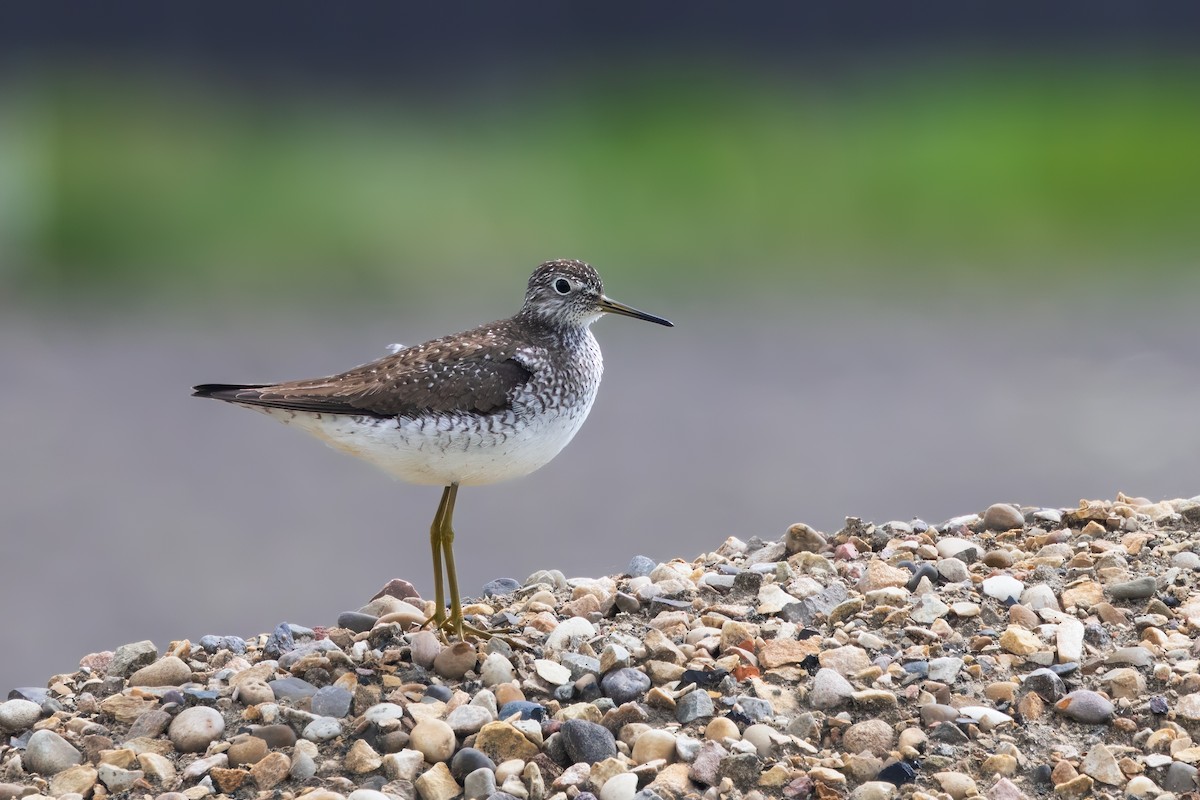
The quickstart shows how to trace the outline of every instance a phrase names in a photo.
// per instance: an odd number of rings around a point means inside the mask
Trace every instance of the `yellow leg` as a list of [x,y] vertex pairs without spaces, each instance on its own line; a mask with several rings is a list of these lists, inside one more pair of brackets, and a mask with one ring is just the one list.
[[446,516],[447,501],[451,494],[451,487],[445,487],[431,527],[430,539],[432,555],[435,590],[435,607],[434,614],[424,623],[423,627],[432,623],[439,631],[446,622],[445,601],[442,572],[442,539],[443,521]]
[[453,550],[454,532],[452,526],[452,517],[458,488],[458,484],[453,484],[447,488],[448,496],[445,513],[442,518],[441,543],[446,570],[451,607],[449,618],[449,624],[452,632],[461,640],[463,639],[463,614],[457,580]]
[[[452,525],[453,512],[459,484],[452,484],[444,489],[441,501],[431,529],[431,546],[433,553],[436,609],[433,615],[425,621],[422,627],[432,627],[446,637],[453,635],[462,641],[469,637],[485,639],[512,632],[508,630],[486,631],[464,624],[464,618],[458,586],[453,550],[454,533]],[[450,612],[446,614],[446,598],[443,588],[443,561],[445,565],[446,582],[450,597]],[[522,643],[500,636],[514,646],[523,647]]]

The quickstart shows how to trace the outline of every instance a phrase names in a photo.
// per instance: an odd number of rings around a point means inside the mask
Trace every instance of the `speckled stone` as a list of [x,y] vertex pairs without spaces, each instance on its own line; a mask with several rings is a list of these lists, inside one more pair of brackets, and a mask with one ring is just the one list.
[[221,737],[225,728],[224,720],[219,712],[209,707],[197,706],[183,710],[170,724],[168,734],[175,749],[181,752],[203,752],[211,742]]
[[572,763],[582,763],[593,764],[618,755],[613,734],[601,725],[581,719],[574,719],[564,722],[560,730],[566,751]]

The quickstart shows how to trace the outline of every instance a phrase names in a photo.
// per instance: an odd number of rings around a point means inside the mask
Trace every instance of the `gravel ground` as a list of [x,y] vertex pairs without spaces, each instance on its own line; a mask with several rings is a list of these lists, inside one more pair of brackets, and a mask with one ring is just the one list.
[[393,579],[365,605],[309,627],[285,622],[257,636],[215,635],[158,646],[145,640],[85,656],[76,670],[15,691],[0,706],[0,800],[19,796],[189,798],[456,798],[603,800],[698,797],[887,800],[894,798],[1180,797],[1197,792],[1200,725],[1200,498],[1159,502],[1125,496],[1066,508],[994,506],[932,526],[918,520],[872,524],[852,517],[833,534],[797,522],[775,541],[731,539],[691,561],[635,557],[622,575],[567,579],[560,571],[539,571],[524,581],[496,580],[466,608],[476,624],[512,628],[513,634],[484,643],[445,643],[417,626],[433,607],[407,580]]

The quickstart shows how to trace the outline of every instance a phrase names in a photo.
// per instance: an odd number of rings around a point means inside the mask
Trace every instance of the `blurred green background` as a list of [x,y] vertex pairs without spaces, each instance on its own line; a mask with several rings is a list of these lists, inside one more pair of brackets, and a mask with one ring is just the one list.
[[487,580],[553,568],[589,576],[619,573],[633,555],[692,558],[730,536],[776,538],[797,520],[834,532],[846,517],[941,520],[1001,501],[1058,506],[1124,492],[1158,499],[1199,492],[1200,325],[1193,312],[1200,276],[1200,5],[1183,3],[825,4],[620,3],[390,4],[46,2],[0,6],[0,609],[2,689],[74,669],[81,655],[131,641],[266,632],[282,621],[327,625],[397,576],[430,593],[427,535],[438,492],[403,484],[251,413],[188,397],[195,382],[279,380],[329,374],[382,355],[388,342],[414,343],[515,312],[529,270],[548,257],[580,257],[598,266],[613,297],[674,320],[674,330],[609,319],[595,326],[607,360],[604,386],[582,432],[551,466],[521,481],[462,492],[456,511],[462,588],[473,596]]
[[845,292],[1033,279],[1077,284],[1193,281],[1200,221],[1200,60],[1175,57],[977,59],[945,54],[916,64],[859,69],[821,81],[805,74],[684,62],[583,71],[568,81],[528,81],[496,97],[460,89],[433,97],[417,92],[340,92],[327,87],[288,88],[265,97],[221,78],[114,67],[82,74],[67,65],[34,81],[9,84],[0,134],[0,161],[5,171],[0,240],[9,281],[43,299],[100,290],[125,294],[223,292],[261,302],[321,297],[361,302],[365,287],[398,287],[425,295],[448,276],[482,281],[485,290],[507,285],[513,268],[562,254],[584,254],[618,282],[632,272],[698,297],[747,278],[747,268],[773,292],[788,287]]

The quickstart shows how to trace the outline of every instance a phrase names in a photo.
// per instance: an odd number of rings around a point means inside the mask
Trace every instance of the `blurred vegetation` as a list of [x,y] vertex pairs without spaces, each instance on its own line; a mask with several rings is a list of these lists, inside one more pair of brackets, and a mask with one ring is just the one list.
[[644,271],[651,280],[687,274],[693,287],[747,276],[818,283],[963,281],[1051,273],[1070,280],[1193,273],[1200,242],[1200,63],[1123,64],[942,64],[863,72],[827,83],[784,76],[673,70],[578,79],[493,93],[347,94],[330,89],[265,93],[175,76],[61,74],[1,93],[0,168],[8,167],[8,188],[0,196],[0,240],[9,280],[44,293],[126,287],[259,294],[290,282],[297,293],[361,293],[364,287],[404,287],[423,292],[445,276],[494,271],[498,288],[541,258],[570,254],[601,264],[607,276]]

